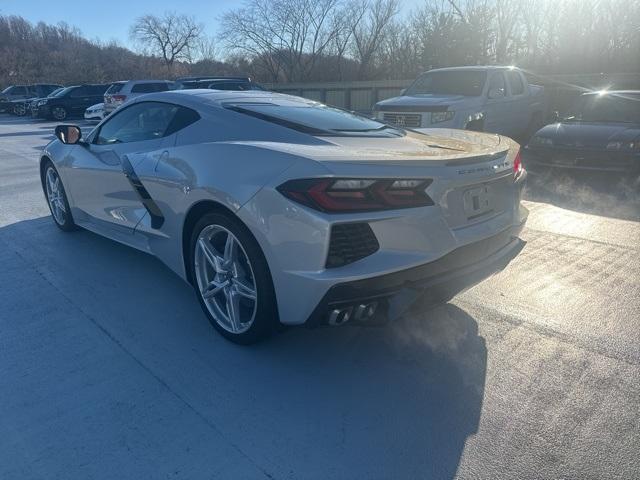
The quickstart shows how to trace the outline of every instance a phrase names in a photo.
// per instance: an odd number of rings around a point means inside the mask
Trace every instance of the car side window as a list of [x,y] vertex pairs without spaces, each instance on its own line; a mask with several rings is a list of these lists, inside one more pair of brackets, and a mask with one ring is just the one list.
[[489,86],[489,91],[496,90],[500,90],[505,97],[506,95],[506,85],[504,77],[501,72],[496,72],[490,77]]
[[130,106],[120,111],[102,125],[95,140],[96,145],[104,145],[152,140],[167,136],[168,128],[180,107],[172,104],[155,102],[141,102]]
[[160,82],[158,83],[149,83],[137,84],[132,87],[131,92],[134,93],[148,93],[159,92],[168,90],[168,84],[165,82]]
[[521,77],[519,73],[514,71],[506,72],[512,96],[513,95],[520,95],[524,93],[524,85]]
[[189,108],[183,107],[179,107],[177,111],[165,133],[165,137],[183,129],[199,120],[201,118],[199,114],[195,111]]
[[80,87],[75,89],[70,93],[70,97],[72,98],[76,98],[83,97],[88,95],[88,92],[86,87]]
[[15,95],[25,95],[26,93],[26,87],[22,86],[16,86],[11,90],[10,94]]

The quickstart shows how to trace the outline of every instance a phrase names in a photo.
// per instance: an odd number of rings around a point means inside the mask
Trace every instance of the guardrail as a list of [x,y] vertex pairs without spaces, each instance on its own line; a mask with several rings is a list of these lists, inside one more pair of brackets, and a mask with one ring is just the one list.
[[[298,83],[279,83],[265,84],[266,88],[279,92],[300,96],[338,107],[369,114],[377,102],[389,98],[400,95],[401,91],[412,83],[413,79],[399,80],[328,82]],[[640,89],[640,73],[559,74],[547,75],[538,75],[532,72],[527,73],[531,83],[544,85],[546,94],[548,112],[555,111],[565,112],[569,109],[578,95],[587,90],[612,89]]]

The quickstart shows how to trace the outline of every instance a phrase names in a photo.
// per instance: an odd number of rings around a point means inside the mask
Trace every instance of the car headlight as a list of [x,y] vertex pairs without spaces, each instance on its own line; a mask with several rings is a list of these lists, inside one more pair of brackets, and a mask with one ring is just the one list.
[[531,138],[529,142],[529,146],[534,147],[550,147],[554,145],[553,139],[546,137],[539,136],[535,136]]
[[445,122],[450,120],[453,119],[455,112],[453,111],[446,111],[442,112],[432,112],[431,115],[431,122],[432,124]]
[[47,102],[47,100],[43,100],[45,99],[41,100],[37,102],[37,106],[41,106],[46,104]]

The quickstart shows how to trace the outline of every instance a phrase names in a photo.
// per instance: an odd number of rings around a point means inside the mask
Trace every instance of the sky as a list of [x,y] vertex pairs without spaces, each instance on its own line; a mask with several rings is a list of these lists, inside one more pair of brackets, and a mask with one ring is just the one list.
[[[166,11],[173,11],[195,16],[198,21],[204,24],[206,33],[212,35],[217,33],[217,19],[225,12],[238,7],[243,2],[230,0],[114,0],[102,1],[88,0],[61,2],[57,0],[0,0],[0,15],[19,15],[34,23],[41,21],[53,24],[63,21],[80,29],[86,38],[104,41],[116,40],[120,45],[132,47],[129,37],[129,28],[135,18],[148,13],[161,14]],[[422,2],[420,0],[401,0],[403,14]]]

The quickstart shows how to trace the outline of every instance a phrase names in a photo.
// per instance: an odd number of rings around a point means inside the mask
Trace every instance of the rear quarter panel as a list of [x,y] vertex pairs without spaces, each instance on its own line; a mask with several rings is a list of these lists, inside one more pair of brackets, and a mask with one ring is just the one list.
[[182,277],[186,278],[182,253],[182,233],[187,215],[194,206],[203,201],[216,202],[232,212],[236,212],[248,201],[269,181],[301,159],[295,156],[266,150],[246,145],[213,142],[167,148],[157,161],[145,162],[135,167],[138,176],[162,212],[165,219],[161,229],[152,229],[148,218],[137,226],[136,234],[148,236],[149,250]]

